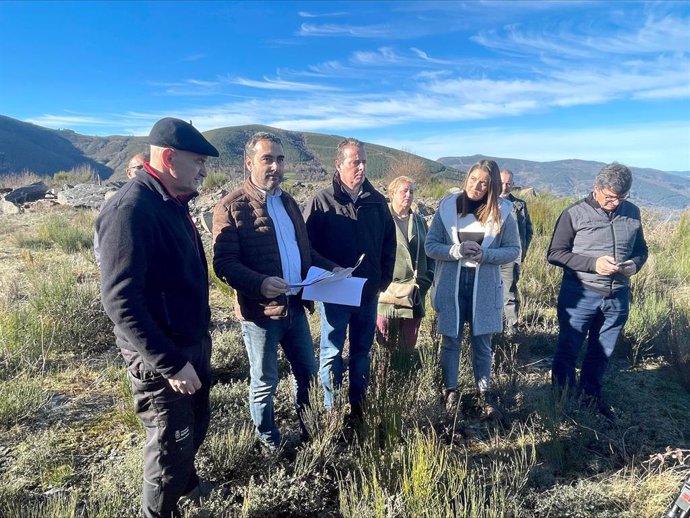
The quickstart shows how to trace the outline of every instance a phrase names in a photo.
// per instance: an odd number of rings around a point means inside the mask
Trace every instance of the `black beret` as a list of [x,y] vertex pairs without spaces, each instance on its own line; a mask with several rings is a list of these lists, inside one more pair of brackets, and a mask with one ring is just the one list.
[[167,147],[192,152],[201,155],[219,157],[219,151],[195,128],[189,123],[179,119],[168,117],[156,122],[150,132],[148,141],[150,145],[162,147]]

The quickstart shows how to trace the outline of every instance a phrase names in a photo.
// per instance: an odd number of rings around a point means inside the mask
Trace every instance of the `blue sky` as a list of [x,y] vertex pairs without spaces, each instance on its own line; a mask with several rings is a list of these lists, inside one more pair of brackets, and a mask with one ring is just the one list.
[[167,115],[191,120],[202,130],[245,124],[264,124],[285,129],[343,135],[416,153],[429,158],[481,154],[541,161],[576,158],[608,162],[616,160],[633,166],[690,171],[690,2],[528,2],[432,2],[246,2],[2,2],[0,9],[0,114],[52,128],[68,128],[87,135],[145,135],[156,120]]

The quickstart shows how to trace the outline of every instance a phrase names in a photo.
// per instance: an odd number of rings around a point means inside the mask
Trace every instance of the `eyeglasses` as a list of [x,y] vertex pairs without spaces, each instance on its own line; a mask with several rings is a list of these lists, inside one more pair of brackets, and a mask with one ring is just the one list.
[[140,164],[136,165],[127,167],[127,170],[136,170],[143,169],[144,166]]
[[610,195],[604,192],[601,188],[597,188],[600,193],[603,197],[606,203],[617,202],[615,201],[620,202],[629,198],[630,194],[628,191],[627,193],[620,195]]

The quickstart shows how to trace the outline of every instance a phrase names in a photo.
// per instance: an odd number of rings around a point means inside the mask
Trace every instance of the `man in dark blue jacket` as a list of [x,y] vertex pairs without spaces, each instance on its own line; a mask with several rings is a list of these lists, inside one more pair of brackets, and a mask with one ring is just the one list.
[[96,229],[100,245],[102,302],[106,312],[115,325],[116,342],[126,362],[135,400],[136,411],[143,423],[146,433],[144,452],[143,515],[147,518],[174,517],[180,496],[198,494],[199,481],[194,466],[195,454],[206,436],[210,415],[209,401],[211,344],[208,329],[210,320],[207,265],[200,237],[190,217],[187,204],[206,175],[205,163],[208,156],[219,156],[218,151],[190,124],[178,119],[164,118],[154,125],[149,136],[151,160],[107,202],[97,220]]
[[320,373],[325,392],[325,406],[330,409],[337,402],[337,392],[343,377],[342,351],[349,326],[349,399],[352,417],[361,418],[362,407],[369,378],[370,352],[374,337],[379,292],[384,291],[392,280],[395,262],[396,246],[395,225],[385,199],[366,178],[366,153],[363,143],[355,139],[345,139],[337,147],[334,179],[331,186],[318,192],[307,205],[304,215],[310,240],[314,249],[323,257],[345,267],[353,267],[362,253],[365,257],[353,275],[367,279],[363,288],[361,303],[358,307],[327,303],[319,303],[321,318]]
[[648,249],[644,238],[639,209],[627,200],[632,184],[632,174],[628,168],[618,163],[605,165],[597,175],[592,193],[563,211],[556,224],[547,255],[548,262],[563,268],[563,277],[557,308],[560,331],[552,368],[552,382],[560,392],[569,386],[571,396],[575,393],[575,364],[585,336],[589,335],[587,349],[580,374],[579,389],[585,401],[596,406],[601,413],[611,420],[614,416],[612,410],[601,398],[604,373],[619,336],[628,317],[630,284],[630,277],[639,271],[647,260]]

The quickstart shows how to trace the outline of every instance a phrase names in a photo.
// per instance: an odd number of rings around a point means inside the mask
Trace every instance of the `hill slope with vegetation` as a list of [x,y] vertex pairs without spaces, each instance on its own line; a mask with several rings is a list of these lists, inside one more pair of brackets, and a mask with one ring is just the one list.
[[[126,164],[131,156],[147,149],[146,137],[118,136],[103,137],[82,135],[70,130],[52,130],[6,117],[0,116],[0,175],[28,171],[43,175],[51,175],[60,171],[66,171],[87,165],[92,167],[101,178],[124,179]],[[283,142],[286,154],[288,175],[300,179],[322,179],[333,171],[334,152],[338,143],[344,137],[314,133],[304,133],[257,125],[247,125],[215,129],[203,133],[219,149],[221,156],[208,160],[208,169],[223,173],[229,177],[243,175],[243,146],[250,136],[257,131],[268,131],[278,134]],[[384,178],[397,162],[411,158],[418,161],[423,172],[430,176],[458,176],[459,172],[437,162],[402,151],[374,144],[367,143],[368,159],[368,173],[371,178]]]

